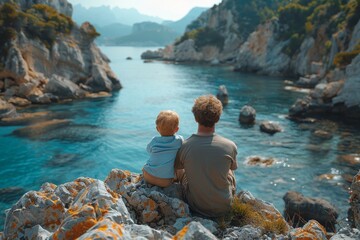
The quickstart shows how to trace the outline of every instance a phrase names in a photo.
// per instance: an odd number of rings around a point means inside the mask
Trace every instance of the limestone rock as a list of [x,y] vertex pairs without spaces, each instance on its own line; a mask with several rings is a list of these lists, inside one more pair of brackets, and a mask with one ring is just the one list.
[[313,132],[313,135],[321,139],[323,139],[327,140],[332,138],[333,137],[332,134],[326,131],[322,130],[315,130],[317,131]]
[[173,226],[176,230],[176,231],[180,231],[182,229],[187,225],[192,222],[198,222],[202,225],[212,233],[215,234],[218,230],[218,224],[215,222],[209,219],[205,219],[200,217],[186,217],[184,218],[178,218]]
[[263,121],[260,125],[260,129],[263,133],[264,132],[271,134],[275,134],[275,133],[283,131],[283,130],[279,124],[274,122],[267,121]]
[[114,223],[127,223],[132,224],[133,222],[127,209],[123,201],[110,190],[106,187],[105,183],[99,180],[96,180],[80,192],[65,214],[65,218],[53,236],[54,239],[73,239],[78,238],[103,219],[107,219]]
[[59,185],[54,189],[54,193],[58,196],[65,205],[67,205],[71,204],[78,195],[80,191],[81,191],[87,187],[91,184],[95,182],[95,180],[90,178],[82,178],[84,177],[74,180],[74,181]]
[[29,100],[22,98],[17,97],[13,97],[11,98],[7,101],[15,106],[20,107],[25,107],[31,105],[31,102]]
[[37,225],[41,225],[45,229],[49,231],[53,231],[59,226],[61,222],[64,217],[65,209],[64,205],[61,201],[58,196],[53,193],[31,191],[22,196],[22,197],[9,211],[6,216],[5,223],[5,229],[4,233],[6,238],[11,239],[21,238],[21,234],[24,233],[25,228],[30,228]]
[[198,239],[207,240],[216,240],[217,238],[207,229],[198,222],[192,222],[187,225],[181,230],[176,234],[175,239],[192,240]]
[[155,51],[148,50],[145,52],[141,54],[141,59],[162,59],[163,57],[163,50],[161,49],[157,49],[159,50],[153,50]]
[[122,195],[131,190],[131,189],[136,187],[136,183],[138,183],[141,179],[140,175],[138,174],[134,174],[129,171],[118,169],[112,169],[111,171],[105,180],[105,182],[109,187],[111,190],[117,193]]
[[275,29],[277,28],[277,21],[271,21],[264,24],[258,26],[258,29],[250,35],[246,42],[241,46],[238,54],[235,69],[236,71],[249,72],[253,72],[263,74],[276,76],[277,75],[281,75],[288,71],[290,64],[290,58],[284,54],[282,50],[287,43],[285,42],[280,42],[276,41]]
[[16,109],[13,105],[8,103],[4,101],[0,98],[0,119],[7,118],[15,117],[17,114]]
[[313,74],[307,78],[308,77],[300,77],[298,81],[295,84],[300,87],[307,88],[313,88],[319,83],[320,79],[318,75]]
[[44,229],[39,225],[37,225],[31,228],[26,228],[24,234],[24,239],[41,240],[48,240],[51,235],[52,234],[48,231]]
[[19,48],[15,47],[13,47],[9,49],[9,50],[6,62],[5,63],[5,71],[6,71],[10,72],[12,76],[18,84],[23,83],[21,82],[26,82],[26,79],[28,79],[28,71],[29,71],[27,63],[24,59]]
[[354,227],[360,230],[360,170],[356,176],[354,176],[351,186],[350,205],[349,216],[348,216],[353,228]]
[[356,239],[360,239],[360,230],[359,230],[355,228],[341,228],[335,235],[330,238],[330,240],[345,240]]
[[46,93],[50,93],[54,95],[59,97],[60,99],[77,98],[81,98],[85,96],[85,92],[77,85],[71,81],[67,79],[57,75],[53,75],[50,79],[50,80],[46,86],[44,92]]
[[12,134],[13,134],[20,137],[26,137],[31,139],[35,139],[45,133],[51,130],[52,130],[66,126],[70,124],[70,120],[60,120],[56,119],[54,120],[46,121],[42,122],[32,125],[18,129],[14,130]]
[[311,63],[310,50],[314,47],[315,41],[316,40],[312,37],[307,37],[302,43],[300,47],[300,52],[297,56],[294,64],[295,68],[295,72],[299,75],[304,76],[311,73],[310,72]]
[[305,224],[303,228],[297,228],[291,231],[290,235],[292,240],[299,240],[303,239],[314,240],[327,240],[326,234],[326,230],[325,229],[321,224],[314,220],[312,220]]
[[219,99],[223,105],[224,105],[228,104],[229,101],[229,97],[227,89],[225,85],[220,85],[218,89],[217,96],[216,94],[217,99]]
[[227,229],[226,230],[224,234],[223,240],[239,240],[237,239],[247,240],[260,239],[262,235],[262,233],[261,229],[248,225],[241,227],[234,227]]
[[256,111],[253,107],[246,105],[245,106],[241,108],[239,118],[240,123],[247,124],[253,124],[255,122],[256,116]]
[[[115,222],[113,222],[107,219],[103,219],[105,220],[100,221],[92,226],[85,234],[80,235],[80,237],[76,239],[80,240],[97,239],[117,239],[121,240],[123,239],[125,240],[132,239],[129,233],[126,232],[123,225]],[[71,239],[69,238],[64,238],[67,239]],[[70,238],[73,239],[75,238]]]
[[157,239],[161,239],[168,240],[173,239],[171,234],[168,233],[160,230],[156,230],[146,225],[142,225],[132,224],[130,225],[125,225],[124,228],[125,231],[131,235],[129,236],[133,239],[137,239],[135,238],[141,237],[145,239],[152,239],[156,240]]
[[301,226],[304,224],[302,220],[308,221],[313,219],[317,221],[322,225],[329,231],[334,231],[335,229],[336,220],[339,214],[337,210],[330,203],[325,200],[318,198],[312,198],[306,197],[299,193],[290,191],[285,194],[283,198],[285,203],[285,209],[284,214],[286,217],[287,221],[291,221],[293,226]]

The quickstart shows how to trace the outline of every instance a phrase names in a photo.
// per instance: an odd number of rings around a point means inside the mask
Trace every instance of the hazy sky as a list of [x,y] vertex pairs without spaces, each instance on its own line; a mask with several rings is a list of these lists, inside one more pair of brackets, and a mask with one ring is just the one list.
[[140,12],[147,15],[160,17],[166,20],[177,20],[186,15],[187,12],[194,7],[210,7],[221,2],[221,0],[67,0],[75,5],[79,3],[86,7],[104,5],[113,6],[113,7],[117,6],[121,8],[136,8]]

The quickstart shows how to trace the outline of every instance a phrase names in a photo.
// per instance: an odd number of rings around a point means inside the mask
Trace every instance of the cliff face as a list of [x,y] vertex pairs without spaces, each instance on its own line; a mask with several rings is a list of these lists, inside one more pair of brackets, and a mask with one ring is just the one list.
[[[269,1],[225,0],[204,13],[195,21],[187,27],[187,31],[177,42],[161,51],[156,56],[162,55],[162,59],[177,61],[190,61],[205,62],[214,64],[221,63],[234,65],[234,71],[247,72],[268,75],[301,77],[296,84],[300,87],[315,88],[312,93],[302,105],[308,105],[318,113],[342,113],[347,112],[355,106],[360,104],[357,92],[357,81],[353,69],[358,65],[355,58],[360,52],[360,2],[356,0],[338,1],[313,0],[309,1],[294,0],[296,1],[274,0]],[[301,114],[297,111],[303,108],[298,105],[290,111],[296,115],[306,115],[307,110]],[[344,71],[353,62],[352,67]]]
[[[91,24],[85,23],[80,27],[74,25],[69,17],[72,13],[72,5],[65,0],[47,0],[42,1],[15,1],[20,8],[13,5],[5,5],[17,14],[19,23],[28,22],[35,24],[42,20],[47,21],[48,16],[56,16],[59,22],[59,27],[44,26],[44,30],[36,28],[40,33],[34,38],[34,32],[30,32],[29,27],[18,27],[16,33],[9,40],[4,43],[0,58],[3,67],[0,70],[0,93],[4,99],[17,105],[27,103],[49,103],[63,99],[80,98],[95,92],[117,90],[121,88],[121,84],[109,66],[109,59],[103,55],[94,43],[94,39],[97,35],[96,31]],[[37,19],[32,22],[34,11],[43,14],[43,19]],[[62,30],[62,26],[69,21],[69,30]],[[10,31],[13,26],[3,25],[4,31]],[[1,4],[8,1],[0,1],[0,8],[5,6]]]

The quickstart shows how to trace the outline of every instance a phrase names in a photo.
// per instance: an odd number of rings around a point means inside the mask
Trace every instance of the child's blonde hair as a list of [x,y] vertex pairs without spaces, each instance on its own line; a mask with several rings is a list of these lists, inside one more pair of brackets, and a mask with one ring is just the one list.
[[175,112],[170,110],[166,110],[160,112],[157,117],[156,122],[157,129],[162,136],[169,136],[173,135],[177,132],[179,123],[179,115]]

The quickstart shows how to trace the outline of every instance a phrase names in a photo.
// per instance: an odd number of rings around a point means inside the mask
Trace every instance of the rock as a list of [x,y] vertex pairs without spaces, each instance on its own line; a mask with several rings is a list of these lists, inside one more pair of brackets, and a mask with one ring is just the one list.
[[58,196],[65,205],[66,206],[68,206],[73,203],[74,200],[82,190],[86,188],[90,185],[95,182],[95,180],[90,178],[79,178],[75,180],[74,181],[59,185],[54,189],[54,193]]
[[65,217],[60,226],[56,231],[53,236],[54,239],[74,239],[79,237],[88,231],[92,227],[102,220],[107,219],[114,223],[114,222],[119,223],[132,224],[133,222],[127,209],[123,201],[110,190],[106,187],[105,183],[99,180],[96,180],[79,193],[70,207],[65,213]]
[[126,200],[130,210],[134,215],[138,216],[137,221],[139,223],[154,224],[159,224],[164,221],[168,224],[174,224],[177,218],[186,217],[190,216],[189,208],[186,203],[179,199],[167,196],[159,191],[158,188],[148,188],[144,183],[139,174],[133,174],[130,172],[117,169],[113,169],[106,179],[105,181],[111,190],[123,196]]
[[257,218],[261,218],[260,222],[259,219],[252,221],[250,220],[249,224],[253,225],[255,228],[260,226],[254,226],[254,222],[258,221],[257,224],[262,224],[262,228],[268,226],[266,230],[279,234],[286,234],[290,230],[290,226],[286,222],[281,213],[270,203],[264,201],[260,199],[253,197],[251,193],[246,191],[242,191],[237,194],[238,203],[250,205],[253,211],[257,213]]
[[306,197],[301,194],[297,192],[289,191],[284,195],[283,199],[285,203],[285,207],[284,214],[288,222],[291,222],[294,227],[299,226],[303,226],[304,222],[302,221],[316,220],[322,225],[329,231],[335,231],[336,220],[339,214],[337,210],[330,203],[325,200],[318,198],[312,198]]
[[48,104],[52,102],[58,102],[58,98],[52,94],[48,93],[44,94],[38,94],[40,95],[33,94],[28,97],[28,98],[32,103],[39,104]]
[[311,62],[311,74],[320,75],[322,75],[324,72],[324,67],[322,62]]
[[166,232],[159,230],[157,230],[153,229],[146,225],[142,225],[132,224],[130,225],[125,225],[124,230],[128,233],[130,234],[131,239],[135,239],[141,237],[145,239],[161,239],[168,240],[173,239],[172,235]]
[[[113,222],[108,219],[103,219],[105,220],[100,221],[89,228],[87,232],[83,234],[81,234],[77,240],[99,239],[132,239],[129,233],[126,232],[123,225],[115,222]],[[73,234],[66,237],[73,237],[80,234],[83,231],[77,233],[79,234],[74,235],[75,231],[70,233]],[[65,239],[71,239],[69,238],[62,238]],[[84,228],[85,230],[85,225]],[[70,238],[73,239],[75,238]]]
[[360,170],[355,177],[354,175],[354,177],[351,186],[350,191],[351,189],[350,200],[350,208],[348,213],[348,217],[351,223],[352,227],[354,227],[358,229],[360,229]]
[[213,234],[216,234],[218,230],[218,224],[215,222],[209,219],[205,219],[200,217],[187,217],[183,218],[178,218],[173,226],[176,230],[176,231],[180,231],[182,229],[188,224],[191,222],[198,222]]
[[334,236],[329,239],[332,240],[347,240],[356,239],[360,239],[360,230],[359,230],[355,228],[341,228]]
[[256,165],[268,167],[268,166],[272,166],[275,162],[276,164],[276,160],[272,158],[265,158],[257,156],[249,156],[251,157],[247,157],[245,163],[248,165],[252,165],[252,166]]
[[310,240],[327,240],[326,233],[327,235],[325,228],[318,222],[314,220],[312,220],[305,224],[303,228],[297,228],[291,231],[290,235],[292,240],[301,240],[305,239]]
[[17,97],[13,97],[11,98],[7,101],[15,106],[20,107],[25,107],[31,105],[31,102],[28,100],[24,98]]
[[141,54],[141,59],[148,59],[146,60],[153,59],[162,59],[163,57],[163,50],[161,49],[159,49],[154,51],[148,50],[145,52]]
[[344,163],[351,166],[353,165],[358,166],[360,165],[360,154],[351,154],[347,155],[343,155],[338,157],[339,162]]
[[283,130],[279,124],[277,123],[272,122],[268,121],[265,121],[260,124],[260,129],[263,133],[264,132],[271,134],[275,134],[275,133],[283,131]]
[[16,109],[13,105],[8,103],[4,101],[0,98],[0,119],[7,118],[15,117],[17,114]]
[[308,112],[310,105],[311,98],[307,97],[302,99],[297,99],[297,101],[293,104],[289,110],[289,115],[293,117],[299,117],[303,116]]
[[309,78],[305,77],[300,77],[298,81],[295,84],[300,87],[309,88],[313,88],[319,83],[320,79],[318,75],[314,74],[312,75],[310,75]]
[[52,234],[48,231],[44,229],[39,225],[37,225],[31,228],[26,228],[24,234],[24,239],[45,240],[48,240],[51,235]]
[[102,92],[94,93],[86,93],[85,97],[86,96],[88,98],[98,98],[109,97],[113,96],[111,94],[107,92],[101,91]]
[[67,79],[57,75],[53,75],[50,79],[45,88],[44,92],[47,93],[53,94],[53,95],[58,97],[61,99],[66,99],[81,98],[85,96],[85,92],[77,85],[71,81]]
[[[7,59],[5,63],[5,71],[7,71],[11,73],[13,79],[15,79],[15,82],[19,84],[27,81],[29,77],[28,74],[29,69],[28,66],[27,62],[25,61],[19,48],[12,46],[8,51]],[[5,88],[9,88],[9,86],[5,81]]]
[[179,239],[188,240],[193,239],[212,240],[216,240],[217,238],[208,230],[198,222],[192,222],[187,225],[174,236],[175,239]]
[[218,100],[219,99],[223,105],[227,105],[229,101],[229,97],[227,89],[225,85],[221,85],[220,87],[219,85],[218,91],[216,96]]
[[64,205],[61,201],[58,196],[53,193],[49,192],[42,192],[30,191],[21,197],[21,198],[9,211],[6,216],[4,230],[5,238],[12,239],[20,238],[25,229],[40,225],[48,231],[54,231],[60,224],[64,217],[65,209]]
[[246,105],[241,108],[239,118],[240,123],[245,124],[251,124],[255,123],[256,115],[256,111],[253,107]]
[[333,136],[332,134],[326,131],[322,130],[317,130],[313,132],[313,135],[321,139],[328,140],[332,138]]
[[34,82],[29,82],[22,84],[19,86],[18,95],[21,97],[25,98],[29,96],[34,90],[37,86],[38,88],[38,83]]
[[250,225],[245,225],[247,226],[239,227],[234,227],[227,229],[226,230],[224,234],[223,240],[239,240],[237,239],[247,240],[260,239],[262,235],[262,233],[261,229],[257,228],[254,227]]
[[127,57],[126,60],[132,60],[132,57]]
[[219,65],[220,63],[220,61],[216,58],[215,58],[210,61],[210,65]]

